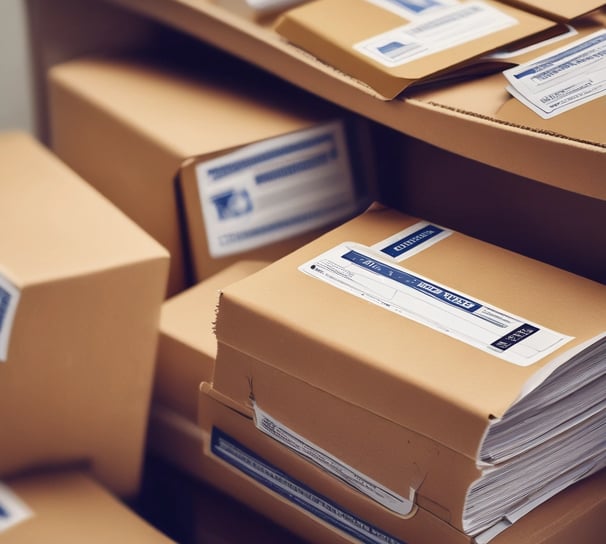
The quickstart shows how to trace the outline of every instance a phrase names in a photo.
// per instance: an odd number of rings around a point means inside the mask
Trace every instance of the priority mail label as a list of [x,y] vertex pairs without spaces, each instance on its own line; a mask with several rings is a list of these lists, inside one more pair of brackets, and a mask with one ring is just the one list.
[[395,313],[424,325],[518,366],[532,365],[570,341],[572,337],[557,332],[510,313],[409,270],[384,257],[374,249],[352,242],[342,244],[299,267],[300,271],[340,289]]
[[249,477],[267,489],[316,518],[322,521],[335,529],[364,544],[405,544],[405,543],[349,512],[331,500],[321,495],[301,482],[293,478],[268,462],[224,432],[214,426],[211,435],[210,449],[213,455],[222,460]]
[[517,99],[543,118],[548,119],[582,105],[590,101],[606,96],[606,30],[600,30],[555,51],[539,57],[533,61],[504,71],[504,75],[509,83],[507,90]]
[[478,1],[443,7],[402,26],[362,41],[354,45],[355,50],[387,67],[396,67],[474,40],[518,24],[516,19],[487,4]]
[[196,167],[197,184],[210,255],[214,258],[235,254],[266,245],[344,219],[357,210],[357,198],[343,124],[339,120],[304,130],[256,143],[211,160],[199,163]]
[[0,362],[6,362],[7,358],[11,331],[20,295],[20,291],[4,276],[0,273]]
[[27,505],[7,486],[0,482],[0,534],[33,516],[33,513]]
[[405,498],[349,465],[340,460],[328,452],[281,423],[264,411],[255,403],[254,410],[256,428],[320,467],[335,477],[387,508],[401,515],[410,515],[414,509],[414,499],[415,491],[411,490],[410,497]]

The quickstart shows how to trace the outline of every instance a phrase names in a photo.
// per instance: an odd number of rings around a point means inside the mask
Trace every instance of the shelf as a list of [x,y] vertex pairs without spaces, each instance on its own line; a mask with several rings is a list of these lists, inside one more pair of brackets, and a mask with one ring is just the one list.
[[606,169],[606,125],[594,123],[596,109],[606,119],[606,100],[600,99],[587,123],[581,118],[572,131],[560,121],[548,123],[537,117],[536,122],[526,123],[512,122],[500,117],[501,108],[511,99],[504,88],[505,80],[501,74],[494,74],[483,78],[433,90],[425,90],[407,98],[385,101],[363,84],[326,65],[282,39],[272,29],[242,18],[206,0],[106,0],[111,3],[156,20],[230,53],[304,89],[395,130],[451,152],[515,174],[601,200],[606,200],[606,186],[603,182],[603,173]]

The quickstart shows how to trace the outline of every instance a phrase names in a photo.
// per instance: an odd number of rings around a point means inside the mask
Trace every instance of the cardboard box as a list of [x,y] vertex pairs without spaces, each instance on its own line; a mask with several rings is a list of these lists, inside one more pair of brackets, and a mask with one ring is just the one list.
[[[239,381],[240,402],[245,395],[256,398],[256,388],[262,386],[244,362],[245,376],[230,364],[234,357],[222,358],[222,344],[284,372],[312,387],[360,408],[355,417],[343,416],[340,421],[353,438],[371,430],[356,423],[371,412],[376,421],[401,428],[402,444],[406,444],[411,430],[422,438],[397,476],[393,475],[404,499],[412,489],[435,503],[431,510],[460,529],[467,489],[477,477],[478,452],[490,420],[501,417],[518,397],[526,382],[558,356],[603,333],[606,298],[604,286],[463,235],[438,228],[423,250],[411,253],[401,264],[409,273],[423,279],[422,292],[427,285],[442,286],[449,299],[455,293],[501,310],[556,336],[562,333],[568,340],[551,343],[551,352],[537,352],[532,359],[515,361],[507,353],[486,349],[465,335],[460,336],[454,320],[444,334],[438,313],[429,321],[406,312],[407,302],[389,304],[391,287],[351,270],[341,271],[324,252],[346,245],[355,256],[357,247],[372,246],[364,261],[373,264],[380,247],[396,247],[409,236],[424,240],[428,224],[385,208],[375,208],[257,273],[226,288],[221,295],[216,330],[219,346],[213,383],[220,392],[224,384]],[[461,479],[460,486],[440,487],[438,481],[442,476],[441,456],[462,458],[456,464],[468,468],[450,476]],[[335,287],[350,277],[359,279],[359,289],[365,300]],[[332,272],[338,277],[332,286],[309,275]],[[424,439],[433,441],[434,456],[418,453],[431,447]],[[299,390],[291,395],[301,403],[308,403]],[[379,477],[388,477],[386,467],[376,467]],[[440,476],[431,491],[431,471]],[[279,389],[274,382],[271,394],[277,397]],[[376,452],[367,456],[377,463]]]
[[[274,27],[276,32],[294,44],[349,75],[358,79],[387,99],[392,99],[413,85],[456,76],[457,71],[467,73],[487,71],[487,67],[481,67],[483,55],[513,43],[531,39],[535,42],[562,31],[555,23],[506,5],[490,2],[465,2],[436,10],[434,2],[422,7],[418,2],[402,3],[400,8],[390,3],[369,2],[362,0],[319,0],[290,10],[281,16]],[[439,39],[427,32],[428,27],[441,29]],[[345,12],[348,16],[348,27],[338,24]],[[432,7],[436,17],[429,24],[427,18]]]
[[500,0],[517,7],[523,9],[533,12],[545,17],[568,21],[583,16],[604,6],[603,0],[578,0],[574,2],[569,2],[565,0]]
[[97,192],[29,136],[10,133],[0,137],[0,189],[2,193],[0,223],[5,234],[0,240],[1,317],[0,322],[0,412],[2,416],[2,454],[0,458],[0,473],[3,477],[35,467],[88,460],[95,476],[117,494],[133,494],[138,488],[153,374],[160,310],[166,286],[169,257],[163,248]]
[[146,544],[168,544],[172,541],[142,519],[84,473],[76,471],[59,471],[52,473],[38,473],[11,479],[0,484],[0,539],[3,544],[30,544],[34,542],[60,542],[64,544],[78,544],[85,542],[92,544],[106,544],[113,541]]
[[[77,60],[54,67],[50,73],[50,108],[53,150],[167,248],[172,256],[168,293],[172,295],[242,258],[272,260],[303,244],[347,216],[358,206],[356,197],[364,198],[365,186],[350,178],[333,178],[323,186],[315,185],[315,195],[338,185],[346,204],[339,210],[326,210],[316,201],[304,213],[265,194],[277,183],[263,185],[264,194],[251,196],[252,188],[244,189],[241,185],[255,179],[250,170],[236,170],[240,177],[235,181],[228,176],[212,186],[221,188],[223,194],[199,194],[197,172],[207,161],[228,160],[232,152],[246,153],[247,146],[264,142],[268,145],[281,146],[281,140],[272,140],[340,118],[342,111],[301,93],[288,101],[278,82],[206,49],[199,51],[192,45],[187,54],[196,59],[193,70],[183,59],[175,58],[165,64],[158,58],[152,61],[139,58],[93,58]],[[237,237],[240,245],[220,254],[209,255],[207,248],[219,235]],[[213,231],[219,226],[231,225],[235,220],[246,223],[245,232]],[[204,216],[202,206],[215,206],[213,218]],[[269,213],[272,224],[272,237],[262,237],[269,231],[265,222]],[[191,253],[194,272],[189,274],[186,253]],[[178,193],[182,190],[184,214],[181,214]],[[174,181],[183,178],[183,188],[177,188]],[[242,208],[243,194],[247,190],[246,209]],[[297,226],[289,214],[299,213]],[[344,150],[340,147],[342,164],[346,163]],[[226,196],[231,190],[235,194],[232,201]],[[234,83],[232,73],[242,78]],[[183,239],[188,239],[191,245],[184,247]],[[187,223],[186,234],[180,223]]]
[[[391,514],[371,501],[367,503],[345,485],[329,477],[315,465],[305,463],[288,449],[256,431],[251,412],[223,397],[207,384],[203,384],[200,398],[200,420],[204,436],[205,479],[229,494],[311,542],[406,542],[419,544],[439,542],[443,544],[472,543],[470,538],[455,530],[419,507],[414,516],[407,519]],[[603,516],[606,509],[606,498],[603,491],[606,480],[606,472],[602,472],[566,490],[538,508],[493,540],[492,544],[564,544],[576,530],[577,539],[585,544],[599,544],[603,536]]]
[[[229,284],[257,271],[268,263],[257,261],[243,261],[232,265],[211,277],[164,302],[161,314],[153,398],[147,439],[150,450],[189,473],[200,477],[200,459],[201,439],[197,425],[199,386],[204,381],[210,381],[212,377],[217,345],[213,329],[220,290]],[[197,447],[189,444],[191,440],[199,443]]]

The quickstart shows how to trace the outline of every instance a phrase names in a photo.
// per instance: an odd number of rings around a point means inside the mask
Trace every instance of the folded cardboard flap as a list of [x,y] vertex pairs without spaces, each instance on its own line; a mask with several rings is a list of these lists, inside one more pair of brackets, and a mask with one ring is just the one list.
[[[319,0],[290,10],[281,16],[275,26],[275,31],[294,44],[311,53],[321,60],[367,84],[388,99],[395,97],[410,86],[447,75],[473,63],[485,54],[511,43],[534,36],[537,41],[564,30],[556,23],[503,4],[492,2],[462,2],[461,10],[469,9],[469,17],[485,10],[487,14],[480,24],[472,24],[476,34],[468,28],[465,32],[454,31],[451,43],[438,45],[415,43],[412,36],[397,36],[398,32],[407,30],[406,25],[419,26],[413,33],[420,35],[424,31],[421,20],[407,19],[375,4],[360,0]],[[453,20],[466,18],[444,12],[436,11],[444,14],[442,24],[450,24]],[[348,19],[348,25],[338,24],[346,12]],[[433,21],[427,28],[437,25]]]

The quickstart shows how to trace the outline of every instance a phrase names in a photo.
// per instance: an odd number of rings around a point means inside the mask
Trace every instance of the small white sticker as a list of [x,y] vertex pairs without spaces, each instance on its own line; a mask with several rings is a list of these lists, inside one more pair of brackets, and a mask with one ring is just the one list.
[[374,4],[386,10],[390,11],[407,19],[412,20],[436,11],[448,6],[459,4],[459,0],[367,0],[367,2]]
[[356,212],[358,204],[343,124],[337,121],[253,144],[196,166],[197,180],[210,255],[215,258],[235,254],[291,237],[345,218]]
[[255,404],[254,409],[256,426],[261,431],[319,466],[324,470],[385,507],[401,515],[409,515],[414,509],[414,502],[415,490],[411,489],[409,498],[403,497],[347,464],[341,461],[331,454],[282,424],[261,409]]
[[425,221],[421,221],[372,246],[372,248],[392,258],[398,263],[428,248],[451,235],[453,231]]
[[0,483],[0,533],[1,533],[22,522],[33,516],[33,512],[28,507],[8,486]]
[[485,303],[476,298],[457,291],[402,267],[382,256],[375,250],[352,242],[342,244],[299,267],[302,272],[379,306],[424,325],[518,366],[532,365],[569,342],[572,338]]
[[606,96],[606,29],[591,34],[564,47],[538,58],[531,62],[506,70],[504,74],[510,85],[506,88],[512,95],[544,119],[548,119],[593,100]]
[[355,44],[353,49],[388,67],[396,67],[477,39],[518,24],[517,20],[489,5],[479,2],[467,2],[462,4],[444,7],[419,18],[412,22]]
[[20,295],[19,291],[7,278],[0,274],[0,362],[6,362],[8,355],[8,349],[12,327]]

